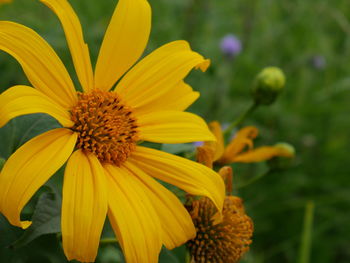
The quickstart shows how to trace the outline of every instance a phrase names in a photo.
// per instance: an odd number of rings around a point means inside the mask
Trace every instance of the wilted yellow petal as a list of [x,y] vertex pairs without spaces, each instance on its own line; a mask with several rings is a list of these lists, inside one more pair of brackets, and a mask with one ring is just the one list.
[[214,152],[212,148],[207,146],[200,146],[196,148],[197,151],[196,156],[197,162],[198,162],[210,168],[213,168],[214,156]]
[[224,146],[224,139],[222,129],[220,123],[216,121],[212,121],[214,122],[209,123],[209,127],[212,133],[213,133],[217,140],[214,142],[205,142],[204,145],[205,146],[212,148],[214,152],[214,162],[223,156],[225,144]]
[[223,155],[218,161],[219,163],[224,164],[228,164],[234,162],[235,158],[239,154],[247,147],[251,149],[253,146],[253,140],[258,134],[258,129],[252,126],[248,126],[244,128],[243,128],[237,132],[237,133],[226,148]]
[[253,150],[245,152],[236,156],[233,161],[236,162],[249,163],[256,162],[260,162],[268,160],[274,157],[279,157],[277,156],[286,157],[292,157],[291,153],[285,149],[277,146],[262,146],[264,147],[259,147]]

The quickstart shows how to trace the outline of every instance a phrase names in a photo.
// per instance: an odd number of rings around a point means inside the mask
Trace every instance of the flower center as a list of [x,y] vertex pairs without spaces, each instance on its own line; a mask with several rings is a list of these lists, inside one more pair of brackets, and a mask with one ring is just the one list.
[[187,247],[188,247],[194,263],[210,263],[233,262],[238,262],[244,253],[249,250],[249,246],[251,242],[251,238],[253,231],[253,225],[251,220],[245,213],[241,200],[237,197],[229,196],[225,198],[223,213],[223,221],[215,224],[213,218],[217,211],[212,202],[207,198],[193,201],[192,205],[187,208],[191,215],[194,224],[196,228],[197,234],[195,238],[187,242]]
[[71,129],[79,134],[76,147],[88,152],[94,153],[102,163],[110,163],[119,166],[126,161],[130,154],[135,148],[138,136],[136,120],[132,115],[132,109],[123,104],[118,96],[115,92],[108,92],[95,90],[88,93],[78,93],[79,100],[77,104],[71,111],[71,118],[75,124]]

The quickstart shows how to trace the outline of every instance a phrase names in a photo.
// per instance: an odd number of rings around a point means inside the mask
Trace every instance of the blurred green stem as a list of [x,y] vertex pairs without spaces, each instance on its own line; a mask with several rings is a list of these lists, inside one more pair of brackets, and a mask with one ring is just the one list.
[[190,253],[188,249],[186,249],[185,258],[185,263],[191,263],[191,257]]
[[310,261],[311,244],[312,238],[313,219],[314,217],[314,203],[313,201],[309,201],[306,205],[304,219],[304,223],[303,230],[301,238],[301,242],[299,254],[299,258],[298,263],[309,263]]
[[272,170],[271,169],[266,172],[254,177],[247,181],[242,184],[239,184],[234,188],[238,189],[243,188],[256,182],[262,178],[272,173]]
[[237,126],[238,126],[243,123],[244,120],[252,113],[256,110],[259,105],[260,104],[258,104],[254,102],[242,115],[240,115],[238,119],[230,124],[228,128],[225,130],[224,134],[225,136],[229,134],[232,130],[234,128]]
[[105,244],[114,244],[119,242],[114,238],[104,238],[106,239],[101,239],[100,241],[100,245]]

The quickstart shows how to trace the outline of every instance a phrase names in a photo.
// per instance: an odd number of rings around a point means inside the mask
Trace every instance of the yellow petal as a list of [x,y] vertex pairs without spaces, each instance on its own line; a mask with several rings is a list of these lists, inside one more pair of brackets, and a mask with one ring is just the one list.
[[20,222],[20,213],[24,206],[38,189],[64,164],[71,154],[76,143],[77,135],[68,129],[60,128],[42,134],[29,141],[18,149],[8,160],[5,164],[1,173],[0,180],[0,210],[7,218],[11,224],[24,228],[30,225],[29,221]]
[[95,73],[95,87],[102,90],[109,90],[116,82],[141,56],[147,44],[151,27],[151,8],[146,0],[119,0],[119,1],[105,35],[97,61]]
[[98,251],[99,243],[101,234],[106,217],[108,205],[107,194],[106,178],[104,170],[98,159],[92,153],[84,153],[80,150],[76,150],[69,159],[65,171],[63,189],[62,212],[62,217],[61,221],[63,246],[65,254],[69,261],[74,259],[83,262],[94,262]]
[[70,117],[70,113],[43,93],[33,88],[26,86],[15,86],[8,89],[0,95],[0,128],[4,125],[10,120],[15,117],[27,114],[36,113],[45,113],[50,115],[60,122],[64,127],[70,127],[74,124]]
[[161,143],[184,143],[196,141],[204,141],[215,140],[215,138],[209,130],[204,120],[196,115],[188,112],[172,111],[160,111],[156,112],[152,112],[144,115],[136,115],[140,133],[140,139],[142,140]]
[[243,128],[237,132],[237,133],[226,148],[223,155],[219,160],[218,162],[222,164],[228,164],[234,162],[235,158],[239,154],[247,147],[250,149],[254,148],[253,147],[253,139],[257,137],[258,133],[258,129],[252,126],[248,126],[244,128]]
[[209,65],[209,61],[204,59],[201,55],[191,50],[190,47],[186,41],[175,41],[163,46],[159,48],[143,59],[127,73],[125,77],[119,82],[116,88],[116,92],[127,101],[129,105],[135,108],[144,107],[147,111],[147,106],[158,103],[162,104],[164,102],[160,99],[168,96],[167,101],[171,101],[173,99],[169,96],[175,91],[170,90],[178,87],[177,86],[187,75],[194,67],[199,67],[204,71]]
[[19,24],[11,22],[1,21],[0,24],[0,50],[2,50],[13,56],[21,65],[29,80],[35,88],[39,90],[66,109],[69,109],[76,104],[77,96],[72,82],[67,71],[58,56],[47,42],[31,29]]
[[76,71],[80,82],[84,90],[87,91],[93,89],[93,75],[89,51],[87,44],[84,41],[83,34],[81,26],[79,19],[71,6],[68,1],[64,0],[39,0],[43,3],[49,7],[58,17],[63,27],[66,37]]
[[177,197],[164,187],[141,170],[136,166],[129,162],[125,162],[125,166],[132,174],[140,179],[145,186],[145,192],[150,199],[160,219],[160,222],[162,226],[162,240],[167,249],[172,249],[185,243],[186,241],[195,237],[196,233],[192,220],[189,214]]
[[165,93],[163,93],[159,98],[158,96],[157,100],[142,106],[143,107],[135,108],[133,109],[136,111],[144,114],[153,111],[168,110],[184,111],[191,105],[199,98],[200,94],[199,92],[195,92],[191,87],[183,81],[178,82],[173,89],[172,88]]
[[158,262],[158,256],[162,245],[161,234],[161,225],[157,214],[145,190],[145,186],[135,177],[124,169],[110,165],[106,165],[105,170],[108,175],[108,179],[109,209],[108,214],[110,222],[117,236],[119,242],[123,250],[126,261],[131,263],[135,262],[150,263]]
[[135,151],[129,158],[131,162],[139,167],[148,174],[158,179],[162,180],[178,187],[191,194],[196,195],[205,196],[212,200],[219,210],[221,211],[225,193],[225,188],[224,183],[220,175],[205,166],[195,162],[170,154],[156,150],[139,146],[138,146]]
[[259,147],[253,150],[240,154],[235,157],[233,161],[236,162],[249,163],[256,162],[260,162],[268,160],[274,157],[279,157],[277,156],[286,157],[291,157],[291,153],[285,149],[277,146],[262,146],[264,147]]
[[214,161],[218,160],[223,154],[224,152],[224,141],[223,134],[220,123],[216,121],[212,121],[214,122],[209,123],[209,127],[211,131],[214,135],[216,137],[216,141],[212,142],[206,142],[204,143],[204,147],[208,147],[212,149],[214,153]]

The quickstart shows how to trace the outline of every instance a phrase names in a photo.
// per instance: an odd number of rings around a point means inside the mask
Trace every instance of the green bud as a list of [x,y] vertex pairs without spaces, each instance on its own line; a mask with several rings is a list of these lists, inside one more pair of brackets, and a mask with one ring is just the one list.
[[278,143],[273,146],[276,147],[280,148],[284,151],[284,155],[278,156],[271,159],[267,162],[271,170],[281,170],[286,169],[291,166],[292,163],[295,156],[295,149],[291,144],[285,143]]
[[282,70],[276,67],[267,67],[260,72],[257,76],[252,90],[254,99],[256,104],[269,105],[273,103],[284,88],[286,80],[285,81],[285,76]]

